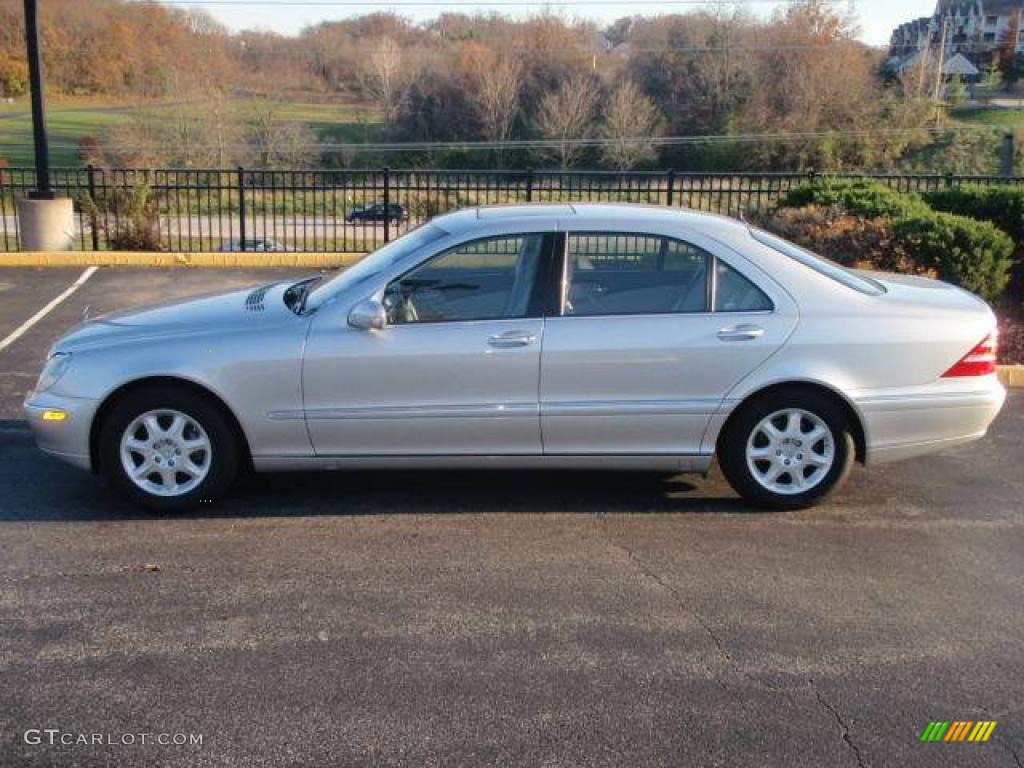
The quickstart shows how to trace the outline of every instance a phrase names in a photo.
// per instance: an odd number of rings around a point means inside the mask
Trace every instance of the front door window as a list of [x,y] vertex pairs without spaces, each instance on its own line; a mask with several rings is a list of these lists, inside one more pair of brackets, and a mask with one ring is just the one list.
[[389,323],[396,325],[422,323],[523,318],[536,315],[531,301],[543,251],[544,236],[539,233],[482,239],[460,245],[433,258],[390,284],[383,295]]

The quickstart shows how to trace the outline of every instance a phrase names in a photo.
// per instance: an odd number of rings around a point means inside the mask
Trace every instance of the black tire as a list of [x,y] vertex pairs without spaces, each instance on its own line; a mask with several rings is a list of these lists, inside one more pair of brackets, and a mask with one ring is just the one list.
[[[100,427],[98,449],[100,471],[115,490],[132,501],[153,510],[167,512],[191,509],[203,502],[212,502],[223,494],[236,478],[240,468],[241,450],[232,428],[218,407],[208,399],[190,390],[169,385],[159,385],[130,392],[118,401],[106,415]],[[157,409],[172,409],[186,415],[202,427],[210,441],[210,467],[202,481],[188,492],[173,496],[163,496],[151,493],[135,484],[126,472],[121,459],[121,440],[125,431],[138,416]]]
[[[856,453],[853,431],[844,409],[829,396],[815,390],[794,387],[769,392],[747,403],[729,420],[718,442],[718,461],[726,478],[735,491],[749,504],[763,509],[782,510],[802,509],[818,503],[845,481],[851,469]],[[831,465],[814,486],[803,492],[778,493],[763,485],[754,475],[748,465],[746,453],[748,442],[760,423],[770,415],[788,409],[799,409],[814,415],[823,422],[831,433],[834,454]]]

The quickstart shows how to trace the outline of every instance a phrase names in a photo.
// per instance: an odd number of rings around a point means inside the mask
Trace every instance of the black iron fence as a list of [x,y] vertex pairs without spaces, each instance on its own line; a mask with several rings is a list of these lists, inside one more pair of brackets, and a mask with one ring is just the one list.
[[[105,169],[86,167],[52,169],[52,187],[75,200],[77,245],[84,250],[111,250],[130,227],[149,222],[151,237],[162,250],[195,252],[224,250],[348,252],[368,251],[438,214],[468,206],[528,202],[636,202],[683,207],[735,216],[773,205],[787,190],[815,176],[807,173],[747,173],[496,171],[395,170],[313,170]],[[15,251],[21,247],[15,202],[35,186],[35,173],[30,168],[0,168],[0,251]],[[923,191],[968,183],[1023,184],[1024,178],[940,175],[846,175],[842,178],[873,178],[901,191]]]

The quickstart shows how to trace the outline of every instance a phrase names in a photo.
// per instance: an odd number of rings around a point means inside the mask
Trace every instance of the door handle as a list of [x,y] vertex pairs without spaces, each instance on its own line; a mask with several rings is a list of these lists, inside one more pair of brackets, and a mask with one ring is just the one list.
[[520,331],[511,331],[504,333],[490,336],[488,340],[489,345],[496,348],[510,348],[526,346],[535,342],[537,337],[532,333]]
[[723,341],[739,341],[756,339],[764,335],[764,329],[756,325],[742,324],[743,325],[732,326],[721,329],[716,336]]

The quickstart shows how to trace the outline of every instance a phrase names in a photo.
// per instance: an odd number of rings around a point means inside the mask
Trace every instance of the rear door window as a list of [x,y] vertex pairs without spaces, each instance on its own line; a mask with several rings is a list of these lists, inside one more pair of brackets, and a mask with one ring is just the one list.
[[656,235],[629,233],[569,233],[567,237],[567,258],[564,314],[576,316],[693,313],[708,311],[709,281],[711,255],[698,247],[680,240]]
[[714,297],[714,312],[744,312],[769,311],[773,309],[773,304],[766,294],[747,278],[724,262],[716,259]]

